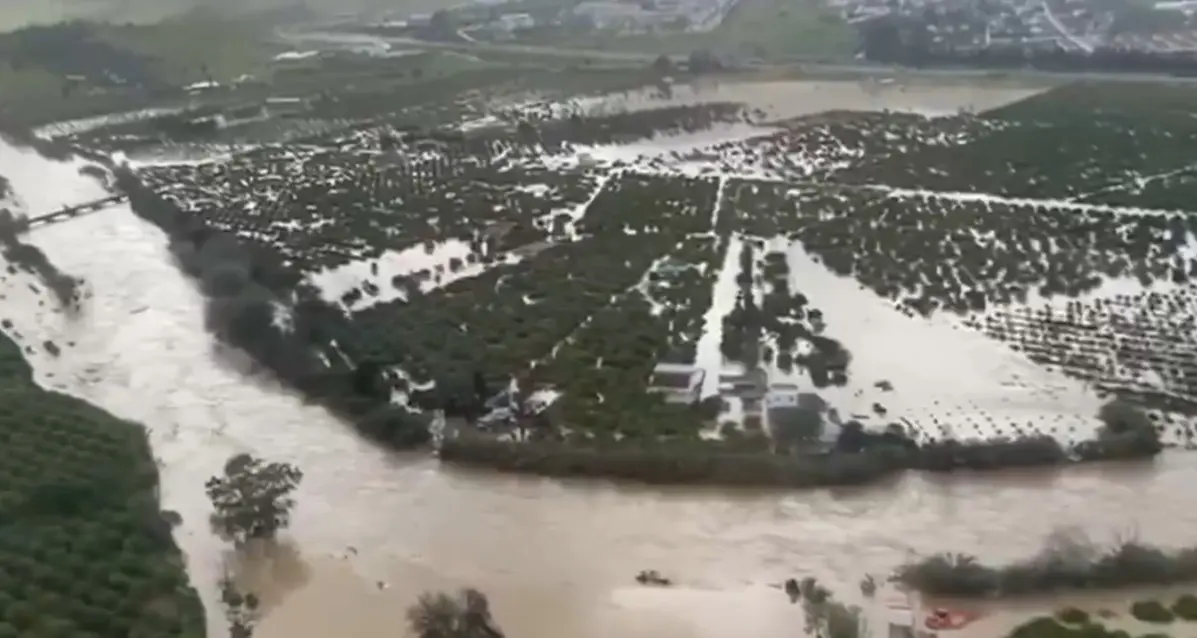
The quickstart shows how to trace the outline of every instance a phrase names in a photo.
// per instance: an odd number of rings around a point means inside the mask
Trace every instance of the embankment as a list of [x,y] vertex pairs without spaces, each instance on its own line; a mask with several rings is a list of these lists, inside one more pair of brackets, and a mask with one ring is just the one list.
[[1150,460],[1162,450],[1158,440],[1152,433],[1128,432],[1104,435],[1101,439],[1067,449],[1052,437],[1040,436],[1016,440],[965,444],[950,440],[916,446],[910,441],[880,442],[861,447],[846,448],[841,440],[839,450],[818,454],[773,454],[764,449],[737,451],[713,442],[612,443],[604,445],[587,445],[557,442],[508,442],[477,436],[461,436],[445,439],[439,450],[441,461],[544,476],[609,478],[657,484],[708,484],[802,488],[863,485],[909,470],[933,472],[976,471],[1038,467],[1061,467],[1072,463],[1120,460]]

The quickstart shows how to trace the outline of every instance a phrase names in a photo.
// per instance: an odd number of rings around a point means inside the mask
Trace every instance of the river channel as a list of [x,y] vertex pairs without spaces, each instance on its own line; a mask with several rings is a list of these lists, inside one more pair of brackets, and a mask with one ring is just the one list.
[[[1061,527],[1077,526],[1099,541],[1130,532],[1149,542],[1189,545],[1197,531],[1197,510],[1186,495],[1197,480],[1197,456],[1167,453],[1153,465],[1108,465],[1048,471],[938,477],[911,475],[864,489],[776,492],[647,488],[594,482],[569,482],[454,470],[422,455],[395,455],[363,442],[345,425],[250,371],[238,354],[221,350],[204,330],[202,296],[172,265],[164,235],[123,206],[35,229],[28,237],[64,272],[85,278],[88,296],[78,317],[67,318],[15,276],[4,284],[3,316],[13,321],[24,345],[53,340],[65,347],[61,356],[31,355],[40,382],[146,425],[161,467],[164,507],[183,514],[178,538],[213,619],[213,636],[222,636],[212,589],[222,558],[222,545],[209,534],[203,484],[231,454],[244,451],[297,464],[305,471],[296,518],[286,543],[269,557],[241,566],[268,605],[259,638],[378,638],[404,635],[404,611],[422,590],[475,586],[489,593],[497,621],[511,637],[791,638],[799,633],[803,614],[770,585],[789,577],[816,576],[848,599],[857,596],[857,583],[867,572],[881,577],[913,552],[962,551],[996,563],[1038,551],[1047,535]],[[102,188],[68,164],[54,163],[0,142],[0,173],[10,178],[22,209],[33,214],[103,195]],[[638,589],[632,578],[642,569],[657,569],[680,585],[668,590]]]

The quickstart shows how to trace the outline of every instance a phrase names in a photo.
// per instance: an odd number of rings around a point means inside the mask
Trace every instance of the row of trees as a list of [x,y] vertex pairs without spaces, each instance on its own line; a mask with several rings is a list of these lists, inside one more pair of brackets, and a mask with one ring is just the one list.
[[1194,581],[1197,577],[1197,547],[1168,550],[1138,542],[1133,539],[1119,539],[1108,547],[1100,547],[1075,531],[1067,530],[1052,534],[1042,551],[1031,557],[1006,565],[986,565],[971,555],[948,553],[936,554],[900,567],[895,571],[894,579],[927,594],[968,598],[1036,595],[1066,589],[1111,589],[1136,586],[1155,586]]
[[1150,459],[1162,450],[1157,430],[1139,409],[1118,400],[1105,406],[1099,415],[1106,424],[1096,439],[1066,448],[1055,438],[1045,435],[970,443],[949,439],[918,444],[896,427],[881,433],[866,432],[858,422],[849,422],[842,428],[833,450],[829,454],[792,453],[787,444],[768,454],[769,440],[761,435],[717,442],[699,441],[528,441],[513,444],[486,437],[464,435],[446,439],[438,450],[441,460],[502,470],[552,476],[616,478],[658,484],[682,484],[763,485],[802,488],[866,484],[911,469],[931,472],[976,471],[1010,468],[1058,466],[1078,461]]

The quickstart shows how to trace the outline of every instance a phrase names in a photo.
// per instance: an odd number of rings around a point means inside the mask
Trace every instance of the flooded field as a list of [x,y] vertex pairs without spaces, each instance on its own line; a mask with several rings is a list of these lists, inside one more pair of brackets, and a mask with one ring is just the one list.
[[997,81],[986,83],[960,82],[949,79],[920,78],[904,82],[880,82],[872,79],[854,80],[782,80],[763,82],[720,82],[699,80],[692,84],[677,84],[664,93],[657,89],[630,93],[617,97],[601,97],[581,101],[581,105],[591,112],[644,109],[716,101],[734,101],[762,111],[768,120],[782,120],[842,109],[877,111],[915,112],[927,115],[953,115],[960,111],[980,112],[1010,103],[1043,91],[1045,87],[1010,81]]
[[[298,465],[306,474],[293,527],[284,546],[238,565],[238,576],[263,597],[267,612],[257,634],[262,638],[328,638],[352,623],[354,638],[405,635],[405,609],[424,591],[472,585],[489,594],[497,623],[512,637],[789,638],[799,633],[804,615],[773,586],[790,577],[815,576],[842,598],[858,599],[858,581],[868,573],[880,579],[912,555],[957,550],[997,563],[1030,555],[1059,527],[1078,527],[1100,542],[1133,529],[1143,541],[1169,545],[1191,544],[1197,521],[1187,491],[1197,476],[1197,456],[1168,452],[1151,464],[1103,464],[1048,470],[935,476],[911,474],[867,488],[791,492],[674,489],[544,479],[447,469],[428,456],[388,453],[360,439],[349,427],[255,374],[240,354],[219,348],[204,328],[203,298],[172,264],[165,236],[121,205],[37,229],[27,236],[64,272],[85,278],[86,301],[76,318],[57,312],[16,276],[4,283],[3,313],[31,354],[39,381],[146,425],[161,466],[163,506],[183,514],[177,537],[212,617],[212,636],[221,636],[214,585],[225,551],[208,530],[203,482],[233,453],[246,451]],[[951,414],[962,438],[1007,434],[1028,415],[1059,421],[1061,438],[1092,436],[1097,398],[1079,383],[1040,368],[957,324],[920,322],[893,311],[870,292],[837,277],[787,240],[736,233],[735,247],[756,239],[787,254],[792,282],[822,308],[857,357],[859,385],[831,390],[845,413],[866,413],[881,396],[869,393],[879,380],[901,387],[910,404],[893,401],[890,409],[923,424]],[[1034,92],[980,87],[870,87],[854,83],[815,82],[755,87],[723,85],[686,96],[680,86],[671,100],[748,99],[775,120],[843,107],[943,113],[988,108]],[[35,213],[103,195],[103,189],[70,165],[53,163],[0,143],[0,174],[11,180],[18,209]],[[663,162],[676,172],[682,156],[745,134],[745,130],[629,149],[597,145],[538,160],[540,166],[584,164],[590,174],[568,203],[573,209],[594,200],[608,171]],[[433,262],[466,255],[460,242],[385,254],[382,275],[371,274],[370,261],[354,260],[308,274],[335,299],[363,281],[437,268]],[[1028,612],[991,608],[985,636],[996,636]],[[637,588],[633,576],[645,569],[658,570],[678,584],[670,589]],[[726,313],[735,276],[718,276],[711,315]],[[685,169],[693,175],[721,171],[727,156]],[[55,358],[35,346],[49,339],[71,345]],[[444,280],[426,282],[429,289],[475,272],[446,269]],[[711,356],[711,332],[697,348]],[[722,361],[708,362],[717,380]],[[736,267],[732,250],[722,269]]]

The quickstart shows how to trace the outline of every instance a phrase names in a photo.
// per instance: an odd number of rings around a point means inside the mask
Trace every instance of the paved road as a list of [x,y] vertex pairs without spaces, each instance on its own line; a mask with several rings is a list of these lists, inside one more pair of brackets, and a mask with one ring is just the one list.
[[[1029,69],[1006,70],[953,68],[919,69],[876,64],[858,63],[829,64],[825,63],[789,63],[754,66],[761,71],[793,69],[794,74],[862,76],[886,76],[977,79],[1024,78],[1030,81],[1057,82],[1082,80],[1163,83],[1195,83],[1197,78],[1176,77],[1164,74],[1094,72],[1053,72]],[[407,38],[387,38],[357,34],[325,32],[279,34],[295,45],[306,46],[360,44],[366,41],[384,42],[393,47],[404,48],[444,49],[470,52],[480,56],[490,53],[526,54],[583,59],[598,61],[650,64],[657,56],[648,52],[576,49],[522,44],[481,42],[463,43],[432,42]]]

